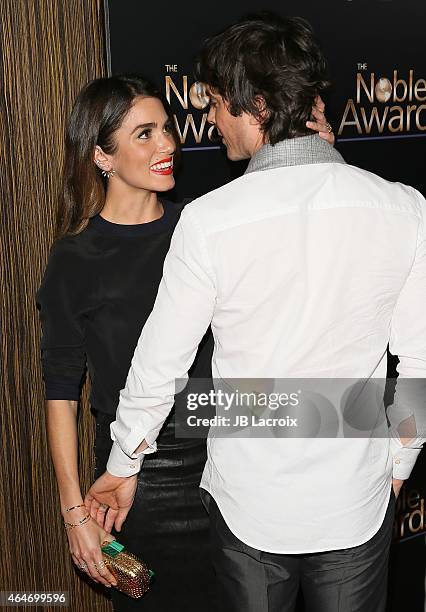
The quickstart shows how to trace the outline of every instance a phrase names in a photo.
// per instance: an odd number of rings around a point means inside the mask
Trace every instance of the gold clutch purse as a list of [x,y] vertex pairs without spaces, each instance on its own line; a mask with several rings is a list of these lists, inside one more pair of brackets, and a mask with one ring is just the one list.
[[131,553],[126,551],[123,545],[116,540],[103,542],[101,547],[105,564],[110,572],[113,574],[117,581],[117,589],[133,598],[138,598],[142,596],[149,590],[154,574],[141,560]]

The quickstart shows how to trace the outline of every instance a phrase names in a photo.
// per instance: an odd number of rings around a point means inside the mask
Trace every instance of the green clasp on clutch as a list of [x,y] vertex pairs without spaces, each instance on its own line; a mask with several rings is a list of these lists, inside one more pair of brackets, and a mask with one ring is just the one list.
[[114,558],[115,557],[121,552],[123,551],[125,547],[116,540],[114,540],[101,547],[102,552]]

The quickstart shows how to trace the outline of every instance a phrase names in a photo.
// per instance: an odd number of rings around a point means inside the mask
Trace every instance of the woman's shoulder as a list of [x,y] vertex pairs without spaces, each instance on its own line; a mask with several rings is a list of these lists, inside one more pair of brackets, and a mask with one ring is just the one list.
[[76,247],[74,237],[67,236],[62,238],[55,240],[50,249],[48,256],[45,274],[45,278],[57,273],[65,272],[66,268],[74,269],[80,257],[78,255],[79,251]]
[[192,199],[190,198],[186,198],[178,202],[166,199],[167,198],[161,198],[161,203],[163,204],[164,212],[163,218],[161,219],[162,225],[165,229],[173,232],[176,225],[184,208]]
[[76,234],[68,234],[55,240],[51,247],[49,255],[49,264],[51,261],[63,264],[69,262],[76,266],[79,262],[83,264],[90,256],[93,244],[93,237],[88,225],[84,230]]
[[168,204],[172,206],[178,219],[179,217],[186,205],[193,201],[194,198],[184,198],[184,199],[178,202],[168,202]]
[[65,236],[55,240],[51,247],[48,257],[46,267],[38,294],[38,297],[47,291],[55,290],[62,286],[67,286],[71,291],[71,287],[76,292],[80,288],[86,287],[91,281],[92,274],[90,272],[90,249],[88,243],[88,236],[86,230],[84,230],[78,234]]

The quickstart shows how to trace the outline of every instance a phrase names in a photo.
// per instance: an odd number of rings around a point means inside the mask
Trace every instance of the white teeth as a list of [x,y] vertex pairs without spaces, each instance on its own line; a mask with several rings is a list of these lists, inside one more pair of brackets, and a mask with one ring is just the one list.
[[154,170],[162,170],[173,166],[172,162],[162,162],[164,163],[155,164],[150,167]]

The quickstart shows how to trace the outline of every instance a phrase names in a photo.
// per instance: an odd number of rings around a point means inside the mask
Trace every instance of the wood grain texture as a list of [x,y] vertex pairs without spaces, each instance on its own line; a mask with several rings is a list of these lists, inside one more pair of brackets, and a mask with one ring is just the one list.
[[[40,331],[35,299],[53,237],[56,201],[63,160],[65,122],[77,93],[87,81],[106,74],[102,0],[1,0],[0,7],[0,142],[1,146],[0,177],[1,209],[0,277],[2,349],[1,381],[2,403],[0,413],[1,436],[0,513],[0,590],[68,590],[71,598],[70,610],[78,612],[111,610],[109,601],[81,578],[73,568],[62,523],[55,479],[48,451],[45,430],[44,394],[39,357]],[[84,489],[92,481],[94,421],[89,411],[86,388],[81,403],[79,424],[81,475]]]

